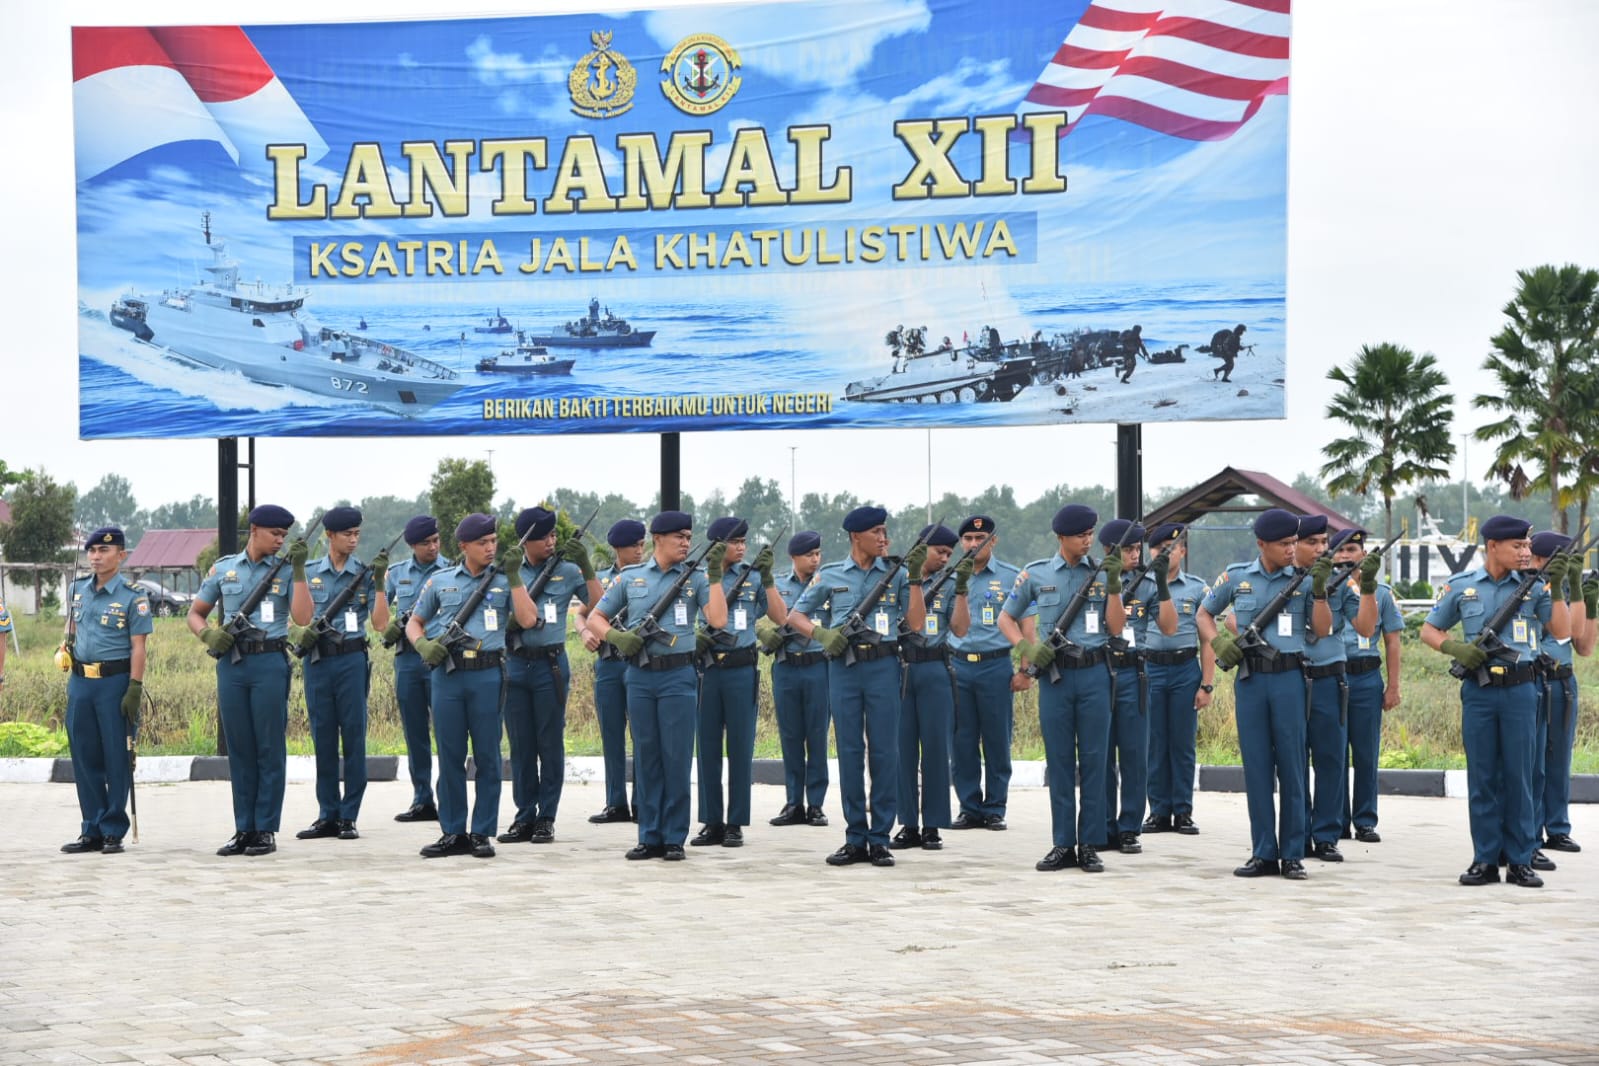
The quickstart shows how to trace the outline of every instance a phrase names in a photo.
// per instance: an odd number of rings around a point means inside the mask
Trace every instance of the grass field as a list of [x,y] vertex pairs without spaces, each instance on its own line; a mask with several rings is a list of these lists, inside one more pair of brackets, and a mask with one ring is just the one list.
[[[216,750],[215,663],[187,630],[183,619],[157,619],[150,641],[146,688],[154,703],[146,714],[140,749],[145,754],[209,754]],[[1402,704],[1385,718],[1382,765],[1405,768],[1463,768],[1458,685],[1447,673],[1448,660],[1426,649],[1407,633],[1403,649]],[[0,757],[64,754],[65,677],[54,665],[51,658],[60,638],[60,619],[15,618],[23,651],[9,653],[5,666],[6,686],[0,693]],[[568,710],[567,751],[575,755],[600,754],[601,746],[593,704],[591,656],[574,637],[567,642],[573,675]],[[368,742],[372,754],[397,754],[405,750],[393,686],[392,654],[377,648],[373,651]],[[1200,716],[1199,755],[1201,763],[1215,765],[1239,763],[1230,678],[1221,674],[1214,703]],[[1043,759],[1034,691],[1017,698],[1014,754],[1019,759]],[[1591,713],[1580,717],[1573,770],[1580,773],[1599,773],[1599,726]],[[297,677],[291,687],[288,743],[291,754],[312,753],[302,685]],[[756,757],[778,757],[779,750],[768,676],[762,679]],[[1578,679],[1584,707],[1599,697],[1599,661],[1578,659]],[[765,676],[771,667],[763,656],[761,670]]]

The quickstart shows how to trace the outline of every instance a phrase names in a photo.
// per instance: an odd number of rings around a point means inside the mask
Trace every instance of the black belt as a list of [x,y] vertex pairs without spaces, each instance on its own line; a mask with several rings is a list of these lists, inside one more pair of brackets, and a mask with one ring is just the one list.
[[1148,650],[1143,653],[1147,662],[1159,665],[1178,665],[1194,660],[1198,654],[1197,647],[1167,651],[1157,650]]
[[897,656],[900,647],[898,641],[884,641],[876,644],[868,643],[858,643],[853,646],[855,661],[860,662],[867,662]]
[[1115,668],[1136,668],[1140,661],[1138,652],[1133,651],[1125,652],[1110,652],[1110,661]]
[[1252,656],[1246,656],[1246,662],[1251,674],[1271,674],[1298,670],[1302,664],[1302,654],[1295,652],[1281,652],[1273,659],[1268,660],[1262,657]]
[[1374,656],[1363,656],[1349,659],[1346,668],[1347,675],[1357,676],[1376,671],[1381,667],[1381,658]]
[[565,649],[564,644],[535,647],[530,647],[523,645],[508,649],[509,654],[520,659],[532,662],[543,661],[556,662]]
[[809,666],[826,660],[825,652],[817,651],[787,653],[783,659],[774,661],[774,665],[779,665],[793,667],[800,667]]
[[1083,669],[1102,664],[1107,661],[1107,649],[1102,646],[1091,649],[1084,649],[1073,652],[1063,650],[1057,651],[1055,658],[1055,665],[1061,669]]
[[955,652],[952,657],[957,662],[975,663],[1004,657],[1008,658],[1011,654],[1011,649],[1004,648],[978,652]]
[[1487,679],[1486,683],[1488,687],[1510,687],[1532,681],[1538,673],[1534,663],[1518,663],[1513,665],[1492,665],[1487,667]]
[[758,650],[756,646],[750,645],[745,647],[724,651],[713,650],[707,654],[705,666],[714,669],[730,669],[753,665],[757,662]]
[[489,651],[466,650],[451,654],[457,669],[472,671],[482,670],[499,667],[503,660],[503,652],[498,650]]
[[1547,666],[1542,668],[1543,676],[1549,680],[1562,680],[1572,677],[1574,672],[1571,664],[1558,664],[1554,666]]
[[116,660],[99,662],[79,662],[73,659],[72,666],[72,672],[77,676],[92,679],[96,679],[121,675],[131,673],[131,659]]
[[949,649],[944,645],[931,646],[902,643],[900,647],[901,659],[908,664],[939,661],[947,661],[949,657]]
[[677,654],[653,656],[643,665],[643,669],[654,671],[662,671],[675,669],[692,664],[695,658],[695,653],[690,652]]
[[1346,671],[1346,663],[1342,661],[1337,661],[1318,665],[1305,665],[1304,670],[1305,677],[1312,680],[1345,675]]
[[365,638],[356,638],[349,640],[338,640],[322,639],[317,642],[317,650],[320,658],[324,658],[365,652],[369,649]]
[[282,638],[272,638],[264,640],[237,640],[232,648],[245,656],[272,653],[281,653],[287,648],[286,640]]

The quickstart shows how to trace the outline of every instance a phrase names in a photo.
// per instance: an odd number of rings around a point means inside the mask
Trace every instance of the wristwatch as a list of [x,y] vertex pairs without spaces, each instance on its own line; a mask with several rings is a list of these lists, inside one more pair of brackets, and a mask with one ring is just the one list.
[[1214,685],[1203,683],[1198,686],[1200,690],[1210,694],[1214,692]]

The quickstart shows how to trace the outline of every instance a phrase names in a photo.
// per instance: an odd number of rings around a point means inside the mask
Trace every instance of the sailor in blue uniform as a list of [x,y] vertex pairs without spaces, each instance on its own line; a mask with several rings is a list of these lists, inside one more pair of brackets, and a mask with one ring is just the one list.
[[[896,814],[900,696],[897,634],[902,624],[919,631],[926,621],[920,581],[927,552],[925,545],[917,545],[903,558],[903,570],[886,560],[889,544],[885,508],[865,505],[850,512],[841,524],[850,537],[847,558],[821,567],[788,616],[788,624],[800,635],[818,640],[829,658],[829,703],[834,720],[846,838],[844,845],[825,860],[832,866],[869,862],[876,866],[893,866],[895,860],[887,845]],[[866,603],[880,585],[885,589],[875,603]],[[869,807],[866,773],[870,764]]]
[[[823,809],[829,782],[828,755],[828,672],[823,647],[815,640],[798,636],[791,628],[765,619],[757,623],[757,638],[763,650],[773,657],[771,676],[785,780],[785,806],[768,823],[775,826],[807,824],[820,827],[829,824]],[[787,550],[793,568],[778,578],[776,586],[787,613],[818,571],[821,563],[821,537],[816,531],[801,531],[789,539]]]
[[570,537],[557,559],[556,513],[545,508],[533,507],[522,510],[514,523],[518,538],[526,536],[520,568],[521,585],[530,591],[547,565],[555,568],[534,602],[535,624],[532,628],[508,627],[506,641],[508,656],[504,711],[506,731],[509,740],[513,798],[517,810],[511,825],[497,840],[506,843],[552,843],[565,774],[564,739],[570,668],[566,653],[567,613],[574,598],[584,605],[599,601],[600,587],[586,548],[578,537]]
[[[526,630],[534,627],[537,613],[521,581],[522,549],[513,546],[496,562],[498,543],[494,518],[477,512],[462,518],[454,533],[462,553],[461,563],[440,569],[429,578],[415,604],[405,632],[422,659],[432,670],[433,713],[439,760],[438,802],[442,836],[420,850],[423,858],[467,854],[482,858],[493,857],[502,777],[500,747],[504,685],[505,631],[512,618]],[[469,739],[477,772],[469,831],[465,764]],[[458,623],[468,638],[452,647],[440,641]],[[471,612],[465,609],[480,586],[487,590]]]
[[[601,737],[605,784],[605,807],[587,820],[595,824],[635,821],[637,808],[636,797],[630,803],[626,777],[628,724],[625,681],[626,663],[613,646],[605,643],[588,626],[589,612],[599,603],[597,599],[579,608],[580,634],[587,649],[596,655],[594,666],[594,699]],[[644,559],[646,530],[643,523],[635,519],[622,519],[612,525],[606,535],[614,560],[613,565],[598,577],[602,592],[616,582],[622,570],[639,563]]]
[[[1138,854],[1147,792],[1148,756],[1147,675],[1142,653],[1150,612],[1156,609],[1154,581],[1147,578],[1124,586],[1121,595],[1126,621],[1120,633],[1112,633],[1107,646],[1115,679],[1115,696],[1105,754],[1106,828],[1102,847],[1118,849],[1122,854]],[[1098,541],[1109,552],[1132,529],[1120,556],[1124,571],[1140,566],[1146,530],[1141,524],[1124,519],[1113,519],[1099,528]]]
[[[950,638],[957,689],[952,748],[952,778],[959,810],[950,828],[1005,830],[1011,772],[1011,747],[1014,729],[1011,647],[999,628],[999,616],[1020,569],[995,557],[996,535],[973,558],[974,570],[969,587],[969,629]],[[958,528],[963,550],[975,548],[997,529],[991,516],[979,514],[967,517]]]
[[[236,833],[217,853],[222,856],[265,855],[275,851],[286,781],[286,730],[290,668],[285,642],[289,621],[308,625],[313,615],[306,575],[307,543],[298,538],[287,551],[293,582],[285,580],[277,557],[295,517],[279,505],[263,504],[251,510],[245,551],[218,559],[207,574],[187,616],[188,627],[217,659],[218,702],[227,749]],[[224,628],[207,625],[210,613],[219,606],[224,627],[264,581],[266,593],[247,619],[250,629],[238,639]]]
[[4,667],[9,636],[13,630],[13,623],[3,601],[0,601],[0,691],[4,690],[5,678]]
[[[1347,659],[1349,753],[1353,771],[1353,790],[1346,790],[1341,836],[1365,843],[1379,843],[1377,778],[1384,712],[1398,706],[1400,698],[1400,636],[1405,627],[1390,587],[1377,579],[1380,558],[1367,565],[1366,531],[1352,527],[1334,532],[1329,542],[1338,565],[1357,564],[1357,572],[1351,579],[1360,595],[1362,612],[1369,597],[1376,610],[1376,631],[1363,637],[1354,626],[1344,626],[1342,633]],[[1386,688],[1380,672],[1385,658],[1387,667]]]
[[[1465,749],[1473,862],[1458,880],[1469,887],[1500,881],[1497,862],[1502,852],[1509,858],[1508,881],[1524,887],[1542,887],[1542,880],[1530,865],[1536,845],[1532,780],[1540,697],[1536,661],[1543,633],[1558,641],[1570,638],[1569,622],[1565,600],[1552,596],[1547,581],[1533,584],[1496,637],[1508,650],[1492,658],[1478,643],[1489,620],[1515,595],[1525,579],[1517,570],[1530,560],[1529,521],[1498,514],[1481,525],[1484,541],[1483,566],[1450,576],[1420,632],[1423,644],[1452,658],[1470,673],[1461,683],[1463,745]],[[1459,622],[1466,640],[1449,639],[1448,630]],[[1555,560],[1563,574],[1568,561],[1563,557]],[[1476,671],[1487,668],[1481,684]]]
[[[1583,586],[1581,557],[1567,562],[1565,595],[1571,639],[1559,640],[1544,632],[1540,659],[1546,690],[1546,736],[1536,745],[1534,795],[1536,811],[1535,836],[1550,850],[1575,853],[1582,849],[1570,836],[1569,802],[1572,754],[1578,715],[1578,688],[1574,673],[1574,655],[1591,656],[1596,640],[1594,605],[1599,596],[1599,585]],[[1571,539],[1557,532],[1539,532],[1531,538],[1532,565],[1543,566],[1556,552],[1570,547]],[[1534,867],[1540,868],[1541,851],[1534,851]],[[1559,579],[1551,572],[1551,583],[1559,588]],[[1549,870],[1554,865],[1545,857]]]
[[[126,808],[132,779],[131,740],[137,731],[146,662],[146,638],[154,629],[147,594],[122,576],[119,569],[127,555],[123,529],[110,525],[91,532],[84,542],[92,574],[74,582],[70,590],[68,634],[70,657],[66,727],[81,818],[79,837],[60,849],[69,854],[96,851],[120,854],[129,824]],[[10,628],[2,606],[0,619],[6,626],[0,636]]]
[[[1302,583],[1276,617],[1261,620],[1259,636],[1277,652],[1273,658],[1247,650],[1232,631],[1217,621],[1230,605],[1240,635],[1297,572],[1292,564],[1299,526],[1297,516],[1274,507],[1258,516],[1253,526],[1259,556],[1251,561],[1232,565],[1217,579],[1199,612],[1197,626],[1200,639],[1210,644],[1222,669],[1243,665],[1249,673],[1234,684],[1239,747],[1243,762],[1252,841],[1251,858],[1233,872],[1242,878],[1276,874],[1295,881],[1307,878],[1302,861],[1307,842],[1306,733],[1307,701],[1303,662],[1307,631],[1326,638],[1332,631],[1331,612],[1325,598],[1332,559],[1319,559],[1309,574],[1310,591]],[[1274,779],[1281,811],[1274,810]]]
[[1144,833],[1173,831],[1190,836],[1200,832],[1192,816],[1195,775],[1198,712],[1210,704],[1214,688],[1215,658],[1210,646],[1198,640],[1197,614],[1210,590],[1204,581],[1182,569],[1186,558],[1186,525],[1168,521],[1149,531],[1148,550],[1158,552],[1171,543],[1166,563],[1146,577],[1142,585],[1154,588],[1152,622],[1144,631],[1143,651],[1148,677],[1149,750],[1147,787],[1149,812],[1143,826]]
[[902,828],[889,845],[894,850],[918,847],[939,851],[943,845],[940,830],[951,827],[950,746],[953,733],[955,681],[949,658],[949,637],[966,633],[969,625],[968,601],[973,561],[963,560],[952,574],[944,574],[959,538],[953,529],[938,525],[925,527],[918,535],[927,544],[927,560],[921,580],[926,617],[920,631],[902,625],[899,635],[902,666],[897,809]]
[[407,764],[413,791],[411,807],[395,816],[397,822],[438,821],[432,778],[431,672],[404,634],[411,612],[429,576],[453,564],[440,556],[441,542],[436,519],[428,514],[411,517],[403,530],[403,538],[412,551],[412,557],[390,566],[385,584],[392,616],[383,633],[384,644],[395,648],[394,685],[407,751]]
[[[698,795],[702,831],[689,842],[693,846],[743,846],[743,828],[750,823],[759,676],[757,668],[756,624],[763,619],[782,624],[787,610],[775,587],[772,550],[765,546],[747,566],[740,566],[747,551],[748,521],[733,516],[716,518],[707,529],[709,539],[727,544],[721,583],[727,610],[726,626],[707,625],[698,638],[702,671],[697,717]],[[722,778],[724,742],[727,762],[727,792],[724,805]]]
[[[316,644],[316,662],[303,658],[306,701],[315,754],[318,815],[313,824],[296,834],[298,840],[333,837],[352,841],[359,836],[356,823],[367,782],[366,755],[367,705],[370,675],[366,630],[369,619],[380,630],[389,624],[389,607],[385,588],[388,558],[383,552],[367,567],[353,557],[360,540],[362,514],[355,506],[336,506],[325,513],[323,524],[329,547],[326,555],[307,566],[308,584],[313,604],[313,621],[324,616],[337,635],[317,639],[314,629],[291,624],[287,632],[291,644],[305,650]],[[331,602],[353,583],[357,589],[336,617],[326,617]]]
[[[628,660],[626,680],[628,716],[633,735],[635,784],[638,809],[638,845],[625,854],[630,861],[657,858],[681,862],[690,823],[690,785],[696,726],[695,617],[702,610],[707,623],[725,627],[728,617],[722,585],[725,544],[715,543],[704,557],[704,569],[687,570],[692,534],[692,516],[680,511],[664,511],[651,520],[653,551],[643,563],[625,568],[588,615],[589,629]],[[662,632],[646,640],[634,631],[658,605],[664,608],[656,622]],[[667,604],[660,603],[686,573],[687,579]],[[641,666],[637,658],[642,652],[648,656]]]
[[[1045,747],[1052,827],[1052,849],[1035,865],[1039,871],[1055,871],[1075,866],[1092,873],[1104,868],[1094,844],[1105,829],[1105,771],[1113,686],[1107,655],[1108,634],[1122,631],[1127,617],[1121,599],[1121,555],[1112,552],[1103,562],[1103,573],[1089,555],[1098,513],[1086,506],[1068,503],[1055,514],[1051,524],[1059,545],[1056,554],[1030,563],[1022,569],[1005,603],[999,625],[1007,640],[1020,649],[1022,660],[1040,673],[1039,720]],[[1048,640],[1080,589],[1086,588],[1081,610],[1065,629],[1066,646],[1056,650]],[[1058,680],[1048,678],[1050,669],[1058,670]],[[1074,794],[1080,780],[1080,802]]]

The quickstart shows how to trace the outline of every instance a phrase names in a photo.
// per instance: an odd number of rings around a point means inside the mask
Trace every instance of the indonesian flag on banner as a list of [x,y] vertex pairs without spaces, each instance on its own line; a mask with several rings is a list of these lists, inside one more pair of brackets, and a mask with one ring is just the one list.
[[1068,119],[1061,136],[1068,134],[1085,115],[1094,114],[1126,120],[1164,134],[1201,141],[1225,140],[1257,113],[1267,96],[1288,92],[1290,25],[1290,0],[1093,0],[1026,97],[1021,111],[1064,110]]
[[323,157],[327,145],[240,27],[217,27],[79,28],[73,29],[74,95],[78,181],[82,182],[138,154],[161,145],[190,139],[216,142],[243,168],[262,172],[271,166],[264,152],[267,144],[304,144],[311,162]]

